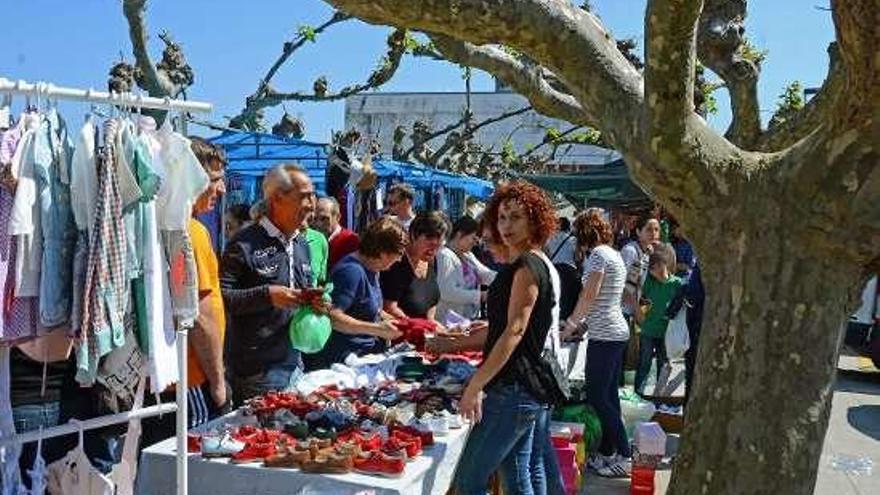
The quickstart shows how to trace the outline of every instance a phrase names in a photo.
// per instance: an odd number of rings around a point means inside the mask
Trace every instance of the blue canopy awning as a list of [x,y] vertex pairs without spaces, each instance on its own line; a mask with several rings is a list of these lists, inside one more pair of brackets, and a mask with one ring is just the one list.
[[[325,177],[328,157],[326,144],[290,138],[284,138],[269,134],[245,132],[225,132],[208,140],[224,148],[228,158],[227,173],[234,180],[255,181],[262,177],[270,167],[283,162],[295,162],[305,168],[317,191],[322,194],[325,192]],[[415,164],[390,160],[374,160],[373,165],[380,178],[405,182],[416,188],[428,188],[440,185],[446,188],[461,188],[468,195],[483,199],[491,195],[494,188],[491,182],[484,180],[433,169]]]

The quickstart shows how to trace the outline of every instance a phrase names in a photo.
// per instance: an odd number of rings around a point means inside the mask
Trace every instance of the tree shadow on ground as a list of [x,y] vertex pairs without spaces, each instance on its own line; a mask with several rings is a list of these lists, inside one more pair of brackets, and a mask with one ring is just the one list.
[[852,407],[847,410],[847,419],[850,425],[859,432],[876,440],[880,441],[880,405],[861,405]]

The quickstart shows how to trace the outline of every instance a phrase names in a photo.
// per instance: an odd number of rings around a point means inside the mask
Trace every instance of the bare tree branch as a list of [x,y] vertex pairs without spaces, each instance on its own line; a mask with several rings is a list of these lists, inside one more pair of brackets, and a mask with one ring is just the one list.
[[250,96],[246,100],[246,107],[240,115],[232,119],[229,126],[237,128],[256,128],[259,112],[264,108],[276,106],[286,101],[315,102],[323,102],[339,100],[383,85],[391,79],[399,67],[401,59],[406,52],[406,37],[407,31],[403,29],[397,29],[389,35],[387,40],[388,48],[378,67],[370,74],[366,82],[342,88],[337,92],[328,93],[326,79],[316,81],[313,93],[309,94],[301,92],[279,92],[267,83],[260,92]]
[[475,125],[469,127],[456,139],[447,139],[441,147],[436,152],[431,155],[429,159],[431,163],[436,163],[450,150],[456,146],[461,142],[469,140],[478,130],[489,125],[520,115],[534,109],[530,105],[519,109],[504,113],[498,116],[487,119]]
[[528,99],[536,111],[546,116],[553,117],[572,122],[584,123],[586,125],[595,121],[589,117],[575,97],[560,91],[548,80],[549,71],[539,66],[532,65],[499,48],[491,46],[478,46],[456,40],[446,36],[431,34],[431,38],[438,49],[448,60],[464,65],[484,70],[498,77]]
[[298,49],[332,26],[350,19],[351,17],[341,12],[337,12],[326,21],[308,33],[300,32],[295,39],[284,42],[282,52],[261,80],[256,91],[250,96],[246,98],[246,105],[239,114],[230,120],[230,126],[236,128],[254,128],[260,117],[260,111],[270,105],[260,97],[270,90],[270,82],[277,72]]
[[755,148],[762,151],[769,152],[780,151],[792,145],[814,131],[820,126],[828,122],[828,117],[838,98],[842,93],[846,78],[844,65],[840,60],[837,45],[833,43],[828,47],[829,59],[829,72],[823,85],[817,93],[794,118],[787,120],[778,126],[769,129],[760,135],[756,143]]
[[721,77],[729,90],[733,119],[725,136],[736,144],[748,148],[754,143],[761,131],[757,85],[760,71],[759,60],[750,60],[744,56],[745,38],[744,20],[747,13],[747,0],[706,0],[698,26],[698,55],[701,62]]
[[701,0],[650,0],[645,18],[646,46],[645,89],[647,132],[650,140],[660,136],[663,140],[678,141],[685,132],[686,118],[694,113],[694,103],[693,92],[695,68],[695,27],[700,14]]
[[260,94],[281,67],[289,58],[292,54],[307,42],[314,41],[315,36],[321,34],[328,28],[334,25],[351,19],[352,17],[340,12],[336,12],[327,21],[315,28],[309,33],[300,33],[295,40],[284,42],[282,53],[263,78],[255,94]]

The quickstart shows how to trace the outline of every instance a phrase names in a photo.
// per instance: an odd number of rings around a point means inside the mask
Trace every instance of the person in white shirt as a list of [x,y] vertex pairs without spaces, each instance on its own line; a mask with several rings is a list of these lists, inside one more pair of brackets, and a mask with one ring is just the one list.
[[575,236],[571,231],[571,223],[569,219],[564,217],[559,217],[559,230],[551,239],[543,249],[553,264],[562,263],[566,263],[576,267],[576,255],[577,241]]
[[408,231],[411,223],[415,216],[413,205],[415,198],[415,193],[412,187],[407,184],[401,183],[397,183],[389,187],[386,194],[384,203],[386,213],[391,215]]
[[471,251],[478,241],[479,223],[468,215],[455,222],[448,244],[440,250],[437,257],[438,281],[441,295],[437,310],[437,319],[443,324],[451,311],[472,321],[479,316],[480,305],[485,301],[486,293],[480,286],[491,284],[497,274],[481,263]]

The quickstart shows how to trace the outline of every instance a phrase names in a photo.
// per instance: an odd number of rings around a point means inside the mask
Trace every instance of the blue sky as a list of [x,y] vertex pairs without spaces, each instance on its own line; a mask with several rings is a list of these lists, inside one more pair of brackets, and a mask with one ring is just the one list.
[[[147,15],[152,52],[157,59],[162,49],[158,31],[165,29],[182,45],[196,73],[196,82],[189,92],[190,98],[210,101],[216,106],[211,121],[225,122],[224,116],[235,115],[280,52],[283,41],[294,37],[300,24],[318,25],[330,15],[331,9],[321,0],[255,0],[251,2],[224,0],[151,0]],[[122,55],[131,60],[131,49],[120,0],[30,0],[26,2],[2,0],[4,42],[0,51],[0,77],[33,81],[42,80],[61,85],[105,90],[108,69]],[[814,5],[826,3],[800,0],[751,1],[747,32],[757,46],[769,50],[759,89],[764,120],[768,120],[785,85],[796,78],[807,87],[820,85],[827,71],[827,44],[834,39],[831,13],[815,9]],[[363,80],[385,50],[384,39],[390,29],[352,21],[334,27],[320,37],[318,43],[299,50],[275,78],[274,84],[280,91],[309,90],[315,78],[326,74],[333,89]],[[463,91],[462,71],[449,64],[406,58],[395,78],[381,89],[385,91]],[[645,0],[593,0],[594,9],[617,38],[637,37],[641,51]],[[343,103],[302,104],[290,102],[286,109],[305,120],[308,140],[327,141],[331,130],[343,128]],[[712,125],[723,130],[730,120],[725,93],[718,92],[720,113],[710,118]],[[478,74],[473,83],[474,90],[491,90],[494,84],[486,74]],[[70,114],[84,113],[84,105],[71,103],[61,107]],[[277,122],[281,109],[269,112],[269,123]]]

